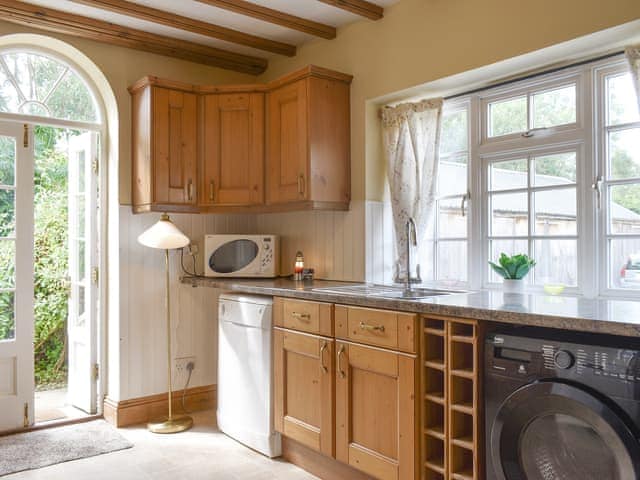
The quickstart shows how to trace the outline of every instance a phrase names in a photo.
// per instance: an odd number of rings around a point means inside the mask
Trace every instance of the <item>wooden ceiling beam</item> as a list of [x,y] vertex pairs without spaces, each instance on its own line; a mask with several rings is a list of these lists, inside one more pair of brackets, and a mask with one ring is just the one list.
[[0,0],[0,19],[11,23],[29,26],[119,46],[177,58],[194,62],[250,74],[258,75],[266,70],[267,61],[261,58],[239,54],[216,48],[116,25],[112,23],[22,2],[17,0]]
[[199,20],[190,18],[125,0],[71,0],[73,2],[113,12],[119,14],[144,20],[197,34],[270,52],[287,56],[294,56],[296,52],[296,46],[252,35]]
[[327,39],[332,39],[336,37],[336,29],[332,26],[316,22],[262,6],[243,0],[197,0],[199,2],[247,16],[319,37]]
[[384,9],[376,4],[363,0],[318,0],[318,1],[350,12],[373,20],[378,20],[383,18]]

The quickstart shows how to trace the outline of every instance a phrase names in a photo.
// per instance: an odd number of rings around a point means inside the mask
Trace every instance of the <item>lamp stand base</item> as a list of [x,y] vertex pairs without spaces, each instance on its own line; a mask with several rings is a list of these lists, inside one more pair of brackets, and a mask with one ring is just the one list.
[[189,416],[178,416],[170,418],[165,417],[156,421],[149,422],[147,425],[147,429],[153,433],[164,434],[178,433],[190,429],[193,425],[193,419]]

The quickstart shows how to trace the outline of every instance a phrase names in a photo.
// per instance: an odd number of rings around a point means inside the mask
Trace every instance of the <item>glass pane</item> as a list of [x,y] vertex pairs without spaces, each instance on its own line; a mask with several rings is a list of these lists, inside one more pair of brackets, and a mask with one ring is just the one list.
[[467,241],[442,241],[438,243],[437,263],[438,261],[438,280],[467,281]]
[[12,137],[0,136],[0,185],[13,186],[15,185],[15,166],[16,150],[15,139]]
[[527,480],[574,479],[587,480],[620,479],[625,478],[619,467],[619,457],[629,455],[625,452],[613,451],[611,444],[607,441],[606,430],[595,427],[577,417],[558,413],[553,413],[537,417],[527,425],[520,435],[518,448],[520,465]]
[[79,195],[76,200],[77,214],[77,236],[80,238],[84,238],[85,234],[86,216],[85,203],[85,199],[84,195]]
[[634,128],[609,133],[609,153],[610,177],[614,179],[635,178],[640,178],[640,128]]
[[467,155],[458,155],[445,158],[447,160],[440,160],[438,174],[438,196],[446,196],[466,193],[468,180],[467,173]]
[[488,136],[492,137],[525,131],[527,130],[527,97],[520,97],[492,103],[489,104],[489,129]]
[[77,242],[78,251],[77,266],[77,281],[80,282],[84,281],[86,268],[85,269],[86,261],[85,254],[86,252],[85,241],[79,239]]
[[495,194],[490,196],[490,214],[491,236],[524,236],[528,235],[528,202],[526,193],[518,193],[514,194]]
[[630,73],[623,74],[607,77],[606,81],[607,97],[607,110],[608,116],[607,125],[615,125],[633,122],[640,121],[640,115],[636,106],[636,94]]
[[15,292],[0,292],[0,341],[15,339]]
[[442,121],[440,147],[440,155],[456,152],[468,151],[468,135],[467,112],[466,110],[456,112],[443,115]]
[[10,289],[15,287],[15,240],[0,240],[0,289]]
[[0,111],[7,112],[18,112],[20,103],[19,96],[15,87],[7,75],[4,69],[0,68]]
[[[80,318],[85,312],[85,288],[83,285],[79,285],[78,290],[78,301],[77,308],[78,316],[78,320],[80,320]],[[85,322],[83,321],[78,323],[80,324],[79,325]]]
[[77,186],[77,193],[85,193],[85,173],[86,167],[85,163],[86,159],[85,151],[83,150],[78,152],[77,153],[77,177],[78,181]]
[[[529,254],[528,249],[528,241],[519,239],[513,240],[514,239],[504,240],[490,240],[490,260],[497,263],[497,261],[502,253],[512,256],[518,254]],[[498,275],[488,266],[489,276],[489,281],[496,283],[502,281],[502,277]],[[529,276],[524,278],[526,280]]]
[[534,186],[558,185],[576,182],[576,152],[568,152],[537,157],[533,159],[534,165]]
[[539,285],[560,283],[569,286],[577,286],[577,265],[578,259],[577,244],[577,240],[539,239],[534,241],[534,248],[533,257],[536,261],[536,265],[533,270],[535,280],[535,284]]
[[490,190],[506,190],[511,189],[524,188],[528,186],[527,159],[514,160],[492,163],[490,166]]
[[539,93],[533,95],[532,110],[533,108],[533,128],[545,128],[572,123],[576,123],[576,89],[575,85],[568,86],[553,90]]
[[534,192],[535,228],[535,234],[548,236],[559,235],[577,235],[577,214],[576,191],[575,187],[562,189]]
[[640,239],[614,239],[610,240],[610,257],[611,279],[611,286],[615,288],[636,289],[640,289]]
[[0,189],[0,237],[11,237],[15,235],[15,190],[4,190]]
[[31,53],[8,53],[3,55],[4,60],[24,96],[28,100],[36,100],[41,101],[45,100],[51,89],[67,68],[57,61],[44,56]]
[[438,236],[441,238],[445,237],[452,238],[463,238],[467,236],[468,202],[465,202],[465,214],[463,217],[461,208],[462,204],[462,197],[455,197],[457,198],[445,199],[438,201],[439,210],[438,215]]
[[618,185],[610,187],[609,204],[610,232],[617,234],[640,234],[640,184],[632,184],[628,185]]
[[69,71],[54,91],[47,102],[47,106],[51,111],[51,116],[64,119],[71,119],[79,121],[96,122],[98,118],[93,97],[84,82],[73,72]]
[[214,272],[221,273],[231,273],[241,270],[255,260],[259,252],[258,244],[250,240],[242,239],[232,241],[225,243],[216,249],[209,258],[209,266]]

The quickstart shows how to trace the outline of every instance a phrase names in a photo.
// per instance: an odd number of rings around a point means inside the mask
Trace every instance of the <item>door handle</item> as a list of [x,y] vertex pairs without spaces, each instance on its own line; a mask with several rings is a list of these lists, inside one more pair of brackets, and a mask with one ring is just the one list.
[[327,350],[328,346],[327,342],[325,340],[322,345],[320,349],[319,356],[321,370],[325,373],[329,372],[328,371],[328,369],[324,364],[324,352]]
[[341,345],[338,352],[337,356],[338,370],[341,378],[346,378],[346,374],[344,370],[342,370],[341,365],[341,358],[345,351],[345,346]]
[[215,197],[215,184],[214,180],[210,180],[210,186],[209,199],[210,201],[214,201]]
[[385,330],[385,329],[384,325],[370,325],[363,322],[360,322],[359,326],[361,330],[374,331],[378,331],[384,334]]
[[304,174],[299,174],[298,179],[298,192],[300,195],[304,195],[305,191],[305,178]]
[[193,183],[191,179],[188,182],[187,188],[187,192],[188,200],[191,201],[193,200]]

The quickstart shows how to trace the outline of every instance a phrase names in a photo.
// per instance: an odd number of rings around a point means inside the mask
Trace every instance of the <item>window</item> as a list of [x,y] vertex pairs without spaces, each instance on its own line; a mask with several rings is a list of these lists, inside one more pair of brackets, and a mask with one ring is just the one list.
[[439,154],[438,197],[436,203],[436,212],[433,227],[433,239],[427,252],[428,258],[421,262],[422,265],[433,265],[433,272],[427,272],[430,279],[450,283],[466,283],[468,279],[468,255],[467,248],[468,226],[468,180],[469,146],[468,104],[449,105],[444,111],[442,121],[440,150]]
[[602,155],[598,182],[601,207],[604,212],[604,223],[600,241],[606,253],[605,268],[607,275],[607,288],[612,289],[640,289],[640,116],[636,107],[635,95],[630,74],[624,71],[605,72],[601,82],[604,99],[604,110],[599,127],[602,149]]
[[446,283],[464,283],[470,289],[497,286],[500,280],[487,265],[487,260],[497,258],[500,253],[528,253],[538,262],[527,280],[531,291],[541,290],[546,283],[563,283],[569,292],[623,296],[640,289],[640,119],[635,92],[625,59],[619,56],[493,88],[445,103],[442,124],[437,205],[433,230],[421,263],[430,269],[425,279]]

